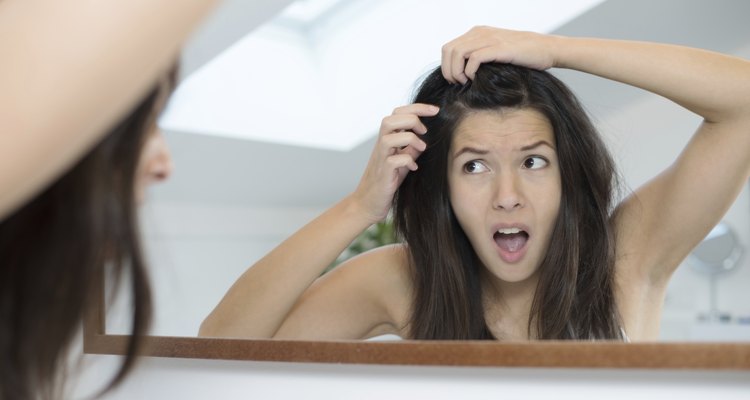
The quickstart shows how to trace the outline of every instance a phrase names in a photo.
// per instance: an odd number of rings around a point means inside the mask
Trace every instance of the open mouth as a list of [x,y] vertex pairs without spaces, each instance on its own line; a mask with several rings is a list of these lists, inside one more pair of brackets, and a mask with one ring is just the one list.
[[502,228],[494,233],[493,238],[498,247],[506,252],[513,253],[517,252],[524,248],[525,245],[529,238],[529,236],[527,232],[518,228]]

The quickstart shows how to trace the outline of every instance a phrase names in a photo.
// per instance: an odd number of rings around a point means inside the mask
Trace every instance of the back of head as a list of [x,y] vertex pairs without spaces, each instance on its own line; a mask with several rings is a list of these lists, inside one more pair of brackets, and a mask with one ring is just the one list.
[[449,152],[455,130],[465,116],[478,110],[533,109],[546,117],[552,126],[560,168],[562,187],[560,210],[553,232],[550,247],[542,263],[529,328],[539,339],[592,338],[620,337],[612,295],[613,239],[609,222],[614,178],[614,166],[605,145],[575,97],[565,85],[549,73],[512,65],[490,63],[481,65],[474,79],[464,85],[447,83],[438,67],[426,77],[417,91],[414,102],[438,105],[441,111],[435,116],[421,118],[428,131],[422,138],[428,146],[418,159],[419,169],[408,174],[394,198],[394,212],[396,229],[408,245],[412,256],[412,272],[415,288],[411,332],[416,339],[487,339],[493,337],[485,324],[479,275],[481,266],[451,207],[447,176]]

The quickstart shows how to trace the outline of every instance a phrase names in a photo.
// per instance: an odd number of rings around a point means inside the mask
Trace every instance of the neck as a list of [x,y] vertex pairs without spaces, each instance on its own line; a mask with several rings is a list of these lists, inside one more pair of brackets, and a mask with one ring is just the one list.
[[498,339],[513,340],[527,340],[535,335],[529,333],[529,321],[531,308],[538,280],[536,274],[521,282],[503,282],[489,272],[485,271],[482,281],[483,297],[483,303],[485,311],[485,320],[490,330]]

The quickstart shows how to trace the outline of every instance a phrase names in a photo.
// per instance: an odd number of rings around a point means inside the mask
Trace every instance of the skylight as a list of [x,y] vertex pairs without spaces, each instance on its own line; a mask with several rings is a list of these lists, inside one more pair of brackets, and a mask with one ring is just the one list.
[[272,23],[279,24],[296,24],[298,29],[303,29],[311,25],[325,16],[326,14],[336,12],[336,8],[346,4],[347,0],[297,0],[284,9]]
[[514,1],[482,0],[435,0],[428,2],[417,0],[306,0],[293,3],[275,19],[256,29],[185,79],[178,88],[160,122],[162,129],[340,151],[351,150],[377,133],[381,119],[399,105],[407,103],[419,78],[438,65],[442,45],[475,25],[487,25],[544,32],[549,32],[601,2],[601,0],[571,0],[563,2],[552,0]]

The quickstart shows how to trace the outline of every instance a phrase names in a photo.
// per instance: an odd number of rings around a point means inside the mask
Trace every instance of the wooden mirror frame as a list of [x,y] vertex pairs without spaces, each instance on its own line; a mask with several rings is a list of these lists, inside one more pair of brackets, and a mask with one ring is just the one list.
[[[731,343],[661,343],[657,342],[643,343],[549,341],[527,342],[465,341],[321,341],[257,340],[160,336],[146,336],[141,356],[185,358],[316,363],[404,365],[569,368],[697,369],[711,369],[750,370],[750,343],[735,342]],[[84,322],[83,331],[83,353],[90,354],[125,355],[128,339],[127,335],[106,333],[106,312],[103,284],[99,284],[95,304]]]

